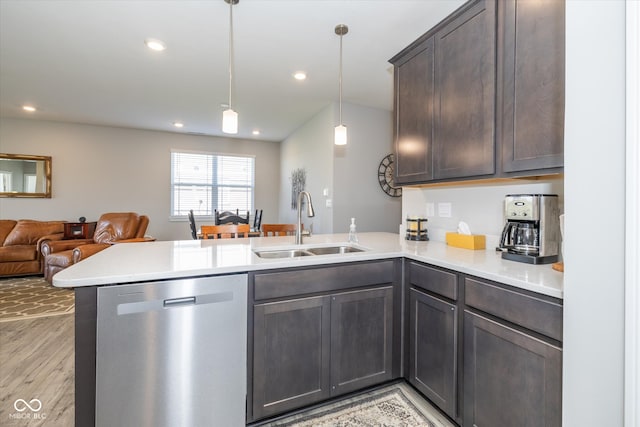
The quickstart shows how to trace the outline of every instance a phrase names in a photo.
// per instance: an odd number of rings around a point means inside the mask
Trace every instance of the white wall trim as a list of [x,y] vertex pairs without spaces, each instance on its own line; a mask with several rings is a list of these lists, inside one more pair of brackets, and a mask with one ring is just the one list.
[[625,301],[625,398],[624,427],[640,427],[640,268],[638,261],[640,257],[640,152],[639,132],[640,102],[640,65],[639,61],[640,41],[640,2],[632,1],[626,3],[626,160],[626,198]]

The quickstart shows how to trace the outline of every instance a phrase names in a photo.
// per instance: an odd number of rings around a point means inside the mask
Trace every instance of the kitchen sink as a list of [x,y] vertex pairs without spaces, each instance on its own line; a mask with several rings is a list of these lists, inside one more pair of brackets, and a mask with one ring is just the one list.
[[362,249],[351,246],[344,246],[321,247],[311,248],[307,249],[307,250],[315,255],[340,254],[356,252],[361,252],[364,250]]
[[365,250],[349,245],[340,245],[336,246],[329,246],[305,248],[300,248],[290,249],[292,248],[283,249],[255,250],[254,252],[258,257],[271,259],[292,258],[306,256],[342,254],[357,252],[362,252]]
[[291,258],[305,256],[310,256],[314,254],[306,250],[298,249],[292,249],[290,250],[275,250],[255,251],[257,256],[263,258],[277,259],[282,258]]

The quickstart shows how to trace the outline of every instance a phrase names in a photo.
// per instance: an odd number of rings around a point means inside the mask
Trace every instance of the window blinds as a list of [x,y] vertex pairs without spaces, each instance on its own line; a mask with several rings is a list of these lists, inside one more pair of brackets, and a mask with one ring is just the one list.
[[171,216],[186,216],[189,210],[193,210],[195,215],[202,216],[213,216],[213,210],[228,210],[244,212],[253,210],[253,206],[255,182],[255,157],[184,152],[172,151],[171,156],[171,193],[172,199]]

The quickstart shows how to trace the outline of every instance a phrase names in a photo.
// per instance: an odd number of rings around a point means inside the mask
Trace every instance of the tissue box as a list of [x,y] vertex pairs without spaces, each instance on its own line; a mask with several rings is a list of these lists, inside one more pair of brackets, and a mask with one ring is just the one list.
[[485,249],[485,235],[465,235],[454,232],[447,232],[446,235],[446,243],[451,246],[468,249],[476,250],[481,249]]

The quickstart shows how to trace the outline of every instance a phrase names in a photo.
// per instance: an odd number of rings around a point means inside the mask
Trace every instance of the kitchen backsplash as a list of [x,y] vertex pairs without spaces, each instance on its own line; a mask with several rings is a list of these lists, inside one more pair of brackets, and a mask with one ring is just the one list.
[[472,234],[486,234],[486,249],[493,249],[498,243],[500,234],[504,225],[503,210],[504,197],[508,194],[557,194],[559,198],[559,205],[560,213],[564,213],[564,179],[560,177],[555,179],[537,180],[518,180],[513,183],[477,184],[423,188],[403,187],[402,206],[402,214],[403,222],[399,227],[400,234],[404,234],[406,227],[406,218],[414,216],[428,219],[427,227],[430,240],[437,241],[445,241],[445,233],[457,230],[458,222],[465,221],[470,227]]

